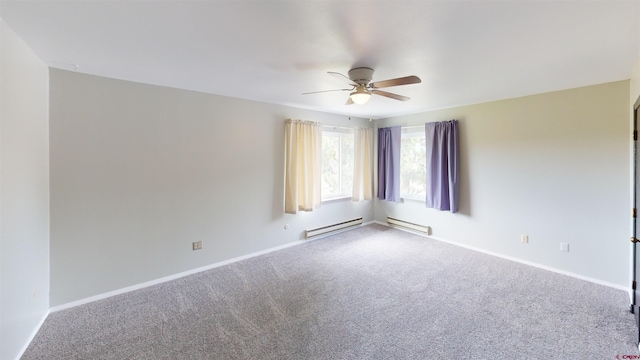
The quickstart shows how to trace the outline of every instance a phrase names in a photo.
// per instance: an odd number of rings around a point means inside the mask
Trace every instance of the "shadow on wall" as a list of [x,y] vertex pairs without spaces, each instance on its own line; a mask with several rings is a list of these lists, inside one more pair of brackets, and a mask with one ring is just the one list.
[[285,144],[284,135],[284,118],[273,120],[282,126],[274,126],[273,131],[272,138],[275,139],[274,142],[277,146],[273,146],[273,152],[274,166],[276,167],[276,171],[274,171],[273,180],[272,220],[276,221],[282,218],[284,214],[284,163],[285,155],[284,142]]
[[458,213],[468,216],[471,216],[471,208],[469,166],[468,139],[466,131],[466,122],[464,118],[458,118],[459,154],[459,167],[458,172],[459,178],[459,196]]

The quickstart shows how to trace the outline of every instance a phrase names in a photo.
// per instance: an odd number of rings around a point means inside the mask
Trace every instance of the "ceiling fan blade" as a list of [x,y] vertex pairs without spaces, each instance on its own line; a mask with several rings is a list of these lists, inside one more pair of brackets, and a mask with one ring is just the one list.
[[345,81],[350,85],[355,86],[359,85],[358,84],[354,82],[348,77],[342,74],[335,72],[329,72],[327,73],[343,81]]
[[421,79],[416,76],[408,76],[404,77],[386,80],[374,82],[373,81],[370,85],[371,88],[382,88],[410,84],[421,83]]
[[351,98],[350,96],[345,104],[346,105],[350,105],[354,104],[353,100]]
[[410,97],[400,95],[379,90],[371,90],[372,94],[374,94],[390,98],[397,100],[404,101],[410,100]]
[[321,93],[331,92],[342,91],[350,91],[354,89],[333,89],[335,90],[330,90],[318,91],[302,93],[302,95],[312,94]]

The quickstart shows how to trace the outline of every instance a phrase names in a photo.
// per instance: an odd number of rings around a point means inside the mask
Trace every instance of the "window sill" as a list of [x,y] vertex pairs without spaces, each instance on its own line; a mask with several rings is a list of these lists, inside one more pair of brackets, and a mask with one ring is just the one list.
[[337,197],[334,197],[321,200],[322,205],[323,204],[328,203],[339,202],[352,199],[351,198],[351,196],[341,196]]
[[416,196],[417,197],[412,196],[408,196],[404,195],[406,196],[401,196],[402,202],[407,202],[405,201],[414,202],[418,202],[423,203],[425,202],[424,195]]

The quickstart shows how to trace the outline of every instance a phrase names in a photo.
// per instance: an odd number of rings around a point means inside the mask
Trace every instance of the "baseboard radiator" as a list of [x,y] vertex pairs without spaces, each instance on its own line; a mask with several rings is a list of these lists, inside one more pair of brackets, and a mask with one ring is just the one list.
[[389,225],[404,228],[413,230],[429,235],[431,235],[431,230],[430,226],[428,226],[412,223],[397,219],[389,217],[387,217],[387,222]]
[[304,236],[308,239],[322,235],[339,230],[345,229],[351,227],[360,225],[364,222],[362,218],[359,218],[347,221],[326,226],[314,229],[306,230],[306,235]]

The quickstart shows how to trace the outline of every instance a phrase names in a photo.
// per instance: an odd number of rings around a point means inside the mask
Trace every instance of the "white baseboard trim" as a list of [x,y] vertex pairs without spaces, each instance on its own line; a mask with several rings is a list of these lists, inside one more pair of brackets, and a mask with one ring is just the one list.
[[628,287],[585,276],[545,265],[494,252],[486,250],[476,247],[456,242],[443,238],[422,233],[408,229],[389,225],[387,223],[375,220],[374,222],[378,224],[425,237],[438,241],[461,247],[489,255],[512,261],[526,265],[572,277],[593,283],[629,292],[632,290]]
[[89,297],[67,303],[50,308],[48,312],[54,312],[71,308],[125,293],[141,289],[184,277],[236,262],[298,245],[311,241],[318,240],[322,238],[358,228],[364,226],[374,223],[374,221],[370,221],[359,225],[343,229],[313,238],[309,240],[300,240],[289,243],[264,250],[233,258],[202,267],[142,283]]
[[343,229],[308,240],[300,240],[289,243],[264,250],[233,258],[205,266],[142,283],[89,297],[67,303],[50,308],[48,312],[54,312],[71,308],[125,293],[141,289],[184,277],[243,260],[280,250],[305,243],[311,241],[319,240],[319,239],[339,233],[351,230],[374,223],[376,221],[371,221],[352,227]]
[[142,283],[130,286],[116,290],[77,300],[50,308],[49,312],[54,312],[67,309],[107,298],[118,295],[152,286],[177,279],[222,266],[243,260],[262,255],[290,247],[302,244],[309,241],[300,240],[289,243],[264,250],[233,258],[183,272]]
[[41,319],[30,335],[28,339],[23,346],[19,352],[15,360],[19,360],[24,354],[28,347],[31,343],[37,334],[47,318],[51,311],[49,308],[43,315]]
[[[373,220],[364,223],[358,226],[344,229],[322,236],[309,240],[300,240],[260,251],[237,257],[172,275],[112,291],[85,298],[56,306],[49,309],[38,327],[34,332],[34,337],[48,314],[54,312],[78,306],[118,295],[152,286],[184,277],[243,260],[262,255],[326,237],[372,224],[378,224],[446,243],[500,258],[568,276],[605,286],[629,292],[631,288],[616,284],[585,276],[529,261],[494,252],[471,246],[435,236],[429,236],[422,233],[399,227],[391,226],[384,222]],[[23,351],[25,351],[32,338],[25,346]]]

